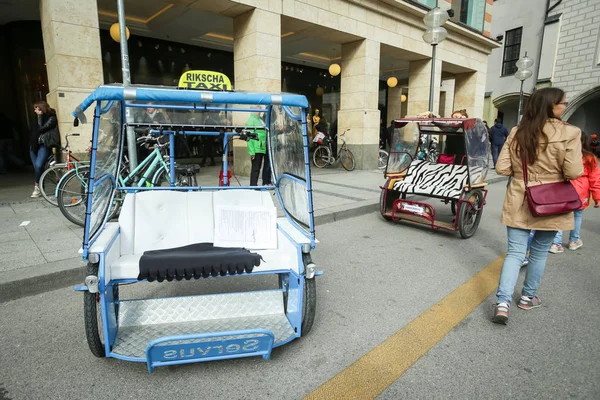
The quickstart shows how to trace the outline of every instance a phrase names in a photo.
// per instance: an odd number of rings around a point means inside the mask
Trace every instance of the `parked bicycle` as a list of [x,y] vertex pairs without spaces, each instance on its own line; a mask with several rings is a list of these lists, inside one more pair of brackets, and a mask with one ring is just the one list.
[[[137,139],[138,144],[153,148],[152,152],[130,172],[128,160],[124,158],[118,179],[118,187],[143,187],[170,186],[169,157],[166,153],[170,142],[162,143],[159,137],[152,136],[142,136]],[[62,177],[56,191],[56,196],[59,208],[64,216],[73,223],[80,226],[84,226],[87,200],[87,183],[89,176],[89,165],[80,165],[76,164],[74,168]],[[175,177],[175,186],[196,186],[195,168],[191,166],[176,166]],[[113,209],[113,217],[119,214],[121,198],[115,198],[116,203]]]
[[58,206],[58,202],[56,194],[58,185],[62,177],[77,165],[89,165],[89,161],[81,161],[71,152],[69,144],[69,137],[79,137],[80,133],[72,133],[65,136],[66,142],[65,146],[60,148],[62,152],[66,157],[66,161],[63,163],[56,163],[53,156],[52,160],[40,178],[39,187],[43,198],[54,206]]
[[351,172],[355,167],[355,162],[353,154],[348,148],[346,142],[345,133],[351,129],[346,129],[339,137],[342,142],[342,145],[337,155],[333,155],[332,147],[331,145],[332,141],[337,139],[332,139],[323,134],[317,134],[313,140],[313,142],[318,144],[318,145],[313,154],[313,163],[318,168],[322,168],[328,165],[332,165],[339,159],[344,169]]
[[384,149],[380,148],[378,152],[378,169],[383,170],[386,168],[389,156],[389,153]]

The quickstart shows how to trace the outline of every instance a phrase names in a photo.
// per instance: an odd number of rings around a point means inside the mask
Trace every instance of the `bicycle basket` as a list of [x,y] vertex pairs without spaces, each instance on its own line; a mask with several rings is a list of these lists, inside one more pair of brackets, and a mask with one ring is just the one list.
[[323,144],[326,137],[324,133],[320,132],[318,132],[315,136],[313,140],[313,142],[318,144],[321,145]]

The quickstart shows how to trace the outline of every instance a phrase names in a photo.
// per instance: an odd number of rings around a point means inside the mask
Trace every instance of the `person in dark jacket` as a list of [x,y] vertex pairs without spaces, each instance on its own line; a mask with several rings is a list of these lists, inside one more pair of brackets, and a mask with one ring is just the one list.
[[35,183],[34,190],[31,197],[40,197],[41,193],[39,187],[39,179],[43,172],[45,163],[52,153],[52,148],[60,148],[60,137],[58,127],[58,122],[55,111],[44,101],[39,101],[34,104],[34,111],[37,115],[37,122],[34,126],[30,138],[30,154],[35,173]]
[[490,130],[490,136],[492,155],[494,167],[495,167],[498,158],[501,150],[509,134],[507,128],[502,125],[499,119],[495,119],[495,124]]

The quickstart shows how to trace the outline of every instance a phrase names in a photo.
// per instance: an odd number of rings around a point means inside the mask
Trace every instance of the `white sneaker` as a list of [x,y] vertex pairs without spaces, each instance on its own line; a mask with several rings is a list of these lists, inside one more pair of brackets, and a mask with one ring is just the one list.
[[34,198],[41,197],[41,192],[39,188],[39,186],[35,186],[31,196],[29,197]]

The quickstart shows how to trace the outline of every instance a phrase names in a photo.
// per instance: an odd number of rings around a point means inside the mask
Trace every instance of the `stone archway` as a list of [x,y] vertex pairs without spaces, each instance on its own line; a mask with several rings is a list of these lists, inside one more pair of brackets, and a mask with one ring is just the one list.
[[569,101],[569,105],[563,118],[566,121],[578,127],[588,133],[600,133],[600,113],[597,112],[600,110],[600,86],[596,86],[581,93],[572,100]]
[[[498,113],[502,113],[503,117],[502,123],[509,131],[518,124],[518,110],[520,95],[518,91],[504,94],[493,99],[493,105],[498,111]],[[523,104],[523,110],[530,96],[530,93],[524,93]],[[494,122],[490,121],[490,126]]]

